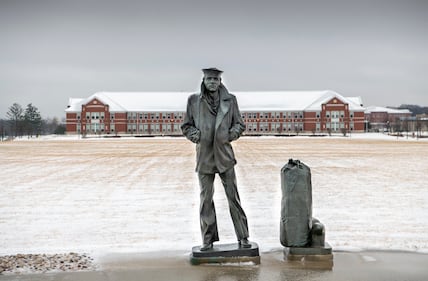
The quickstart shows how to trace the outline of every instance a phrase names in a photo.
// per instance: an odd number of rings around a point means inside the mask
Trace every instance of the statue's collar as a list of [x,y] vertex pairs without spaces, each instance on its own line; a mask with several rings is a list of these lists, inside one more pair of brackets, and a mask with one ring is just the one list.
[[[222,84],[219,86],[218,93],[221,101],[222,100],[227,100],[232,99],[232,95],[228,92],[227,88]],[[207,94],[205,90],[204,84],[202,82],[201,89],[200,98],[202,98]]]

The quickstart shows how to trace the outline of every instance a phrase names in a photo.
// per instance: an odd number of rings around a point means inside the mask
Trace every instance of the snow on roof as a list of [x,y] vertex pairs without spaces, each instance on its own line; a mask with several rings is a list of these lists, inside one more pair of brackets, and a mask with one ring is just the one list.
[[375,106],[371,106],[366,108],[365,113],[368,114],[374,112],[385,112],[391,114],[412,114],[410,113],[412,112],[407,109],[394,109],[385,107]]
[[324,94],[324,91],[274,91],[270,92],[232,92],[237,98],[239,106],[241,111],[258,111],[262,110],[269,111],[282,111],[286,110],[293,111],[303,111],[308,105],[320,96]]
[[352,102],[357,105],[362,106],[363,106],[363,104],[361,96],[357,96],[359,97],[347,97],[347,100]]
[[97,99],[104,103],[109,105],[109,110],[112,112],[121,112],[144,111],[185,111],[187,100],[189,93],[187,92],[98,92],[85,99],[69,99],[72,100],[80,100],[80,102],[76,102],[69,104],[69,106],[66,110],[66,112],[81,112],[81,106],[88,103],[93,99]]
[[344,97],[336,92],[330,90],[326,90],[326,91],[321,92],[322,94],[319,98],[314,101],[308,106],[304,109],[307,111],[317,111],[321,110],[321,106],[326,103],[333,98],[336,98],[340,100],[345,103],[348,103],[349,109],[350,110],[363,110],[363,107],[359,104],[356,103],[352,100]]
[[66,112],[70,111],[72,112],[76,111],[80,111],[81,110],[81,106],[84,99],[82,98],[69,98],[69,102],[67,107]]
[[[237,98],[239,106],[241,111],[308,111],[312,111],[321,110],[321,105],[335,97],[349,104],[349,110],[364,110],[360,104],[355,102],[355,98],[349,99],[333,91],[326,90],[324,91],[295,91],[239,92],[232,92]],[[109,105],[111,112],[156,111],[185,111],[188,96],[192,93],[186,92],[98,92],[85,99],[79,99],[71,98],[66,112],[80,112],[82,105],[89,103],[92,99],[97,99],[104,103]]]

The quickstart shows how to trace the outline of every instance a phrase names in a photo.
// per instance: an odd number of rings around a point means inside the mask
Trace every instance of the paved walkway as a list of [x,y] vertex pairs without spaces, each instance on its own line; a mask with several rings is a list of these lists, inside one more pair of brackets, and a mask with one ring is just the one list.
[[96,281],[107,280],[129,281],[133,280],[144,281],[179,280],[194,281],[277,281],[291,280],[295,281],[320,280],[346,280],[350,281],[357,280],[404,280],[411,281],[428,280],[428,255],[408,252],[375,251],[353,252],[334,252],[334,266],[332,270],[317,269],[310,265],[299,262],[285,262],[281,251],[261,253],[261,264],[256,266],[247,264],[239,266],[233,265],[206,265],[194,266],[190,265],[188,254],[180,252],[171,252],[154,256],[153,254],[118,254],[106,255],[99,259],[99,270],[90,272],[56,273],[17,275],[0,275],[0,280],[30,280],[34,281],[43,280],[59,281],[66,280]]

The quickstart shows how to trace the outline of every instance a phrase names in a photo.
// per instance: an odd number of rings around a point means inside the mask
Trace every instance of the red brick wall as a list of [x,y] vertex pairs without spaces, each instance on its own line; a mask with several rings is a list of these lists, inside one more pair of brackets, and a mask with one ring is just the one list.
[[318,119],[317,116],[317,112],[304,112],[304,121],[305,119],[304,126],[304,131],[310,132],[315,131],[316,131],[316,123],[321,121],[321,117],[320,115]]
[[353,120],[354,124],[354,131],[357,132],[364,132],[364,121],[365,117],[364,116],[364,112],[362,111],[360,112],[354,112],[354,116]]
[[77,118],[77,113],[66,113],[66,133],[69,134],[75,134],[76,132],[76,125],[78,121]]

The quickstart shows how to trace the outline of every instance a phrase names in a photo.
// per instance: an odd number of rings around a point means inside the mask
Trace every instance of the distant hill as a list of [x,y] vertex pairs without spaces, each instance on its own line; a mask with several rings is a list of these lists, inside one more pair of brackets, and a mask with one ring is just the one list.
[[403,109],[407,109],[411,111],[413,116],[420,114],[428,114],[428,108],[427,106],[423,106],[407,104],[403,104],[398,107],[388,107],[390,108]]

